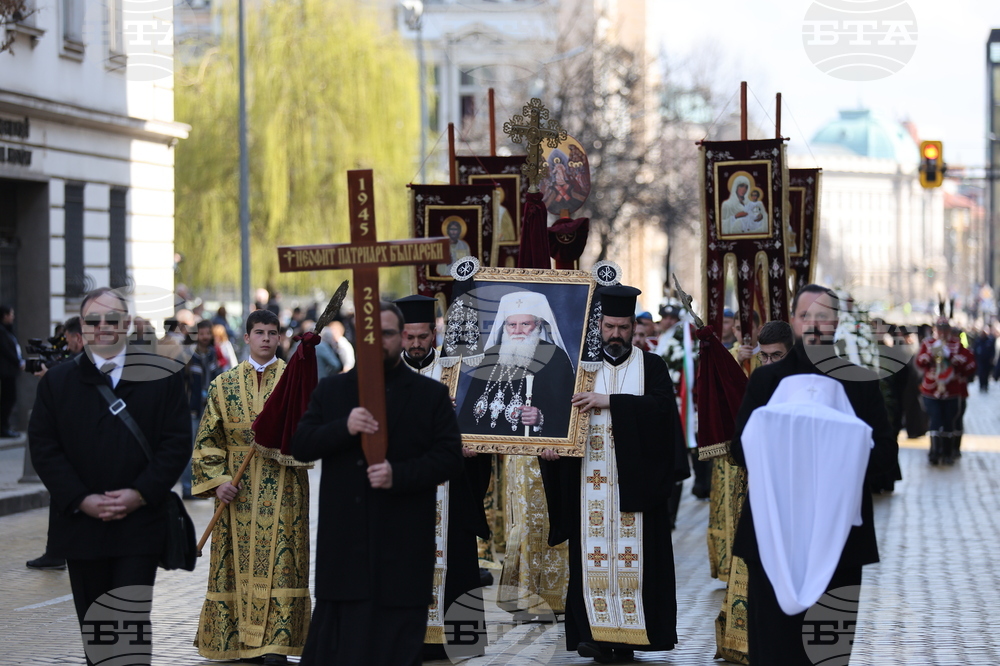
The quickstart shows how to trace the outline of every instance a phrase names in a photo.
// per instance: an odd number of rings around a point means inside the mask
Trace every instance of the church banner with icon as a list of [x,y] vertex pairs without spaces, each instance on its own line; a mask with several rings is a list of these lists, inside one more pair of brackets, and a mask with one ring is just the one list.
[[452,281],[451,267],[457,261],[466,257],[475,257],[484,263],[489,261],[494,230],[493,215],[495,188],[490,184],[472,185],[410,185],[412,193],[412,230],[414,238],[435,237],[447,237],[450,242],[450,253],[446,261],[426,264],[417,266],[417,293],[441,300],[441,310],[445,311],[450,300]]
[[802,169],[789,169],[789,223],[786,229],[785,242],[789,259],[788,269],[792,295],[805,285],[814,282],[817,249],[819,237],[821,168],[804,168]]
[[570,405],[573,393],[591,390],[600,358],[599,302],[593,298],[596,283],[590,272],[537,269],[479,268],[468,258],[457,265],[451,306],[447,314],[441,360],[459,357],[462,362],[446,364],[441,381],[448,385],[454,398],[464,445],[481,452],[536,455],[548,447],[568,456],[582,456],[590,416]]
[[520,170],[525,162],[525,155],[515,156],[456,156],[459,183],[476,185],[489,184],[497,188],[493,209],[494,229],[488,261],[483,260],[483,266],[516,267],[520,241],[521,215],[529,183]]
[[783,139],[757,141],[705,142],[701,143],[701,165],[705,238],[705,272],[704,295],[707,306],[707,323],[721,331],[726,294],[726,268],[734,273],[737,300],[742,331],[752,330],[752,312],[757,309],[763,321],[788,319],[787,255],[784,237],[787,224],[787,171]]
[[591,190],[591,182],[589,162],[585,151],[579,141],[570,135],[556,147],[546,146],[543,150],[543,156],[548,167],[547,174],[539,184],[547,210],[558,217],[567,217],[579,209],[588,198]]

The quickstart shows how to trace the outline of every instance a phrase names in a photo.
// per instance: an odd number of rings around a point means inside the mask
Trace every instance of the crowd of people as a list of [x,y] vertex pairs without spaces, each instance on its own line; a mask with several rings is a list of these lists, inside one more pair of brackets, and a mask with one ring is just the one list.
[[[263,298],[236,328],[223,307],[210,317],[192,298],[167,321],[161,337],[116,290],[98,288],[83,299],[80,316],[66,321],[64,334],[74,353],[68,361],[43,369],[28,431],[31,459],[52,497],[48,548],[35,568],[67,567],[81,626],[91,605],[118,587],[153,584],[167,537],[165,506],[178,479],[185,499],[213,499],[221,509],[212,534],[208,584],[193,645],[202,657],[277,665],[300,655],[304,664],[412,665],[427,659],[483,654],[486,616],[467,594],[482,584],[478,541],[491,538],[484,502],[499,479],[492,457],[463,442],[463,434],[561,438],[568,436],[570,414],[588,414],[580,457],[547,447],[527,466],[503,465],[508,501],[535,497],[514,514],[500,581],[515,590],[510,611],[537,617],[532,595],[566,617],[566,649],[601,663],[632,661],[636,651],[672,650],[678,641],[676,588],[671,540],[681,484],[694,468],[694,495],[712,502],[708,544],[712,574],[729,585],[716,625],[718,656],[740,664],[811,664],[803,628],[807,611],[828,591],[861,585],[861,567],[879,561],[870,496],[899,482],[897,434],[930,434],[929,463],[953,465],[960,452],[966,386],[994,359],[995,339],[980,331],[966,336],[945,318],[914,332],[876,320],[863,325],[844,296],[817,284],[796,293],[789,322],[751,320],[754,330],[741,334],[736,313],[726,309],[718,337],[705,344],[679,304],[665,303],[656,322],[649,312],[635,313],[639,290],[624,286],[601,288],[600,351],[592,361],[593,387],[574,392],[570,362],[550,303],[540,292],[516,291],[502,296],[486,342],[472,364],[442,354],[435,299],[416,295],[381,305],[382,367],[385,383],[385,423],[360,403],[350,316],[322,330],[316,357],[318,383],[290,440],[277,449],[259,445],[253,427],[284,375],[298,335],[314,329],[317,308],[283,310],[275,299]],[[703,460],[688,445],[682,399],[696,363],[730,363],[748,379],[725,457]],[[308,469],[322,461],[318,532],[310,535]],[[477,627],[471,645],[447,611],[461,598]],[[469,374],[457,403],[442,381],[456,370]],[[822,370],[831,354],[852,361],[853,375]],[[811,517],[806,525],[789,513],[788,496]],[[314,538],[320,563],[310,587],[310,545]],[[714,343],[729,351],[720,359],[707,351]],[[385,436],[385,452],[372,447],[377,433]],[[778,455],[794,444],[804,455]]]

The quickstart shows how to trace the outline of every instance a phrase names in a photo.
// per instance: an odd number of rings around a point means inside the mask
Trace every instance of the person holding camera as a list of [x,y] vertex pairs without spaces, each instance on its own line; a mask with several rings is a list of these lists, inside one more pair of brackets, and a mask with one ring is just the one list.
[[[33,375],[40,378],[45,376],[49,369],[58,363],[75,358],[83,349],[84,345],[83,341],[80,317],[74,316],[64,322],[61,335],[64,342],[55,350],[61,354],[54,362],[41,361],[39,370],[33,372]],[[59,334],[59,327],[57,327],[57,337]],[[49,340],[57,340],[56,336]]]
[[[74,361],[57,364],[41,379],[29,425],[29,447],[33,465],[50,494],[49,548],[52,555],[67,559],[71,589],[82,630],[90,606],[107,593],[128,586],[153,586],[159,561],[167,543],[166,503],[191,454],[190,424],[182,375],[148,363],[149,355],[126,346],[130,322],[128,302],[114,290],[104,287],[86,294],[81,307],[84,350]],[[127,412],[147,440],[152,453],[149,459],[124,418]],[[148,613],[137,613],[134,619],[151,636]],[[109,407],[100,385],[108,386],[118,400]]]

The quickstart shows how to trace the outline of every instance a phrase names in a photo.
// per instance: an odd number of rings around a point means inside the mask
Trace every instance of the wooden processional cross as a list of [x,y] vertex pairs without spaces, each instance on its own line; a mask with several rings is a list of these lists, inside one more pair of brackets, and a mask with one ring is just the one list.
[[283,272],[352,269],[356,317],[356,361],[360,406],[368,410],[381,427],[374,435],[362,434],[363,449],[369,465],[384,461],[387,444],[387,426],[380,317],[379,267],[450,263],[450,240],[445,237],[378,242],[376,236],[373,177],[373,170],[353,170],[347,172],[351,236],[351,243],[344,244],[279,247],[279,270]]

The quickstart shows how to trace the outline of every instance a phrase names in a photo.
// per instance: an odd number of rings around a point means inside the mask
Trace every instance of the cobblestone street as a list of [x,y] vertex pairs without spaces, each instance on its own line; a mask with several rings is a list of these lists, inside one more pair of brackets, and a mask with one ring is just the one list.
[[[901,440],[900,461],[904,477],[894,494],[875,497],[875,513],[882,563],[865,568],[865,588],[852,664],[878,666],[924,664],[939,666],[1000,663],[1000,638],[993,629],[1000,624],[1000,610],[992,599],[1000,583],[995,561],[1000,545],[1000,391],[996,385],[990,395],[973,395],[968,406],[963,457],[952,467],[930,467],[926,460],[927,439]],[[85,664],[66,571],[31,571],[23,564],[44,552],[47,509],[37,509],[0,517],[0,532],[5,546],[0,554],[0,637],[0,664]],[[714,621],[721,603],[724,585],[710,578],[706,550],[707,503],[694,500],[686,486],[674,539],[679,613],[677,649],[667,653],[638,653],[640,663],[697,666],[715,663]],[[194,573],[159,571],[154,600],[154,664],[191,666],[213,663],[200,659],[191,645],[205,588],[207,571],[203,561]],[[511,628],[486,656],[468,664],[592,664],[590,660],[564,650],[561,624],[546,631],[526,625]],[[188,502],[200,534],[212,511],[212,502]],[[518,636],[523,641],[536,636],[530,650],[511,657]],[[20,468],[20,457],[7,455],[2,463]],[[510,617],[498,612],[490,616],[503,621]],[[312,522],[317,521],[314,492]]]

